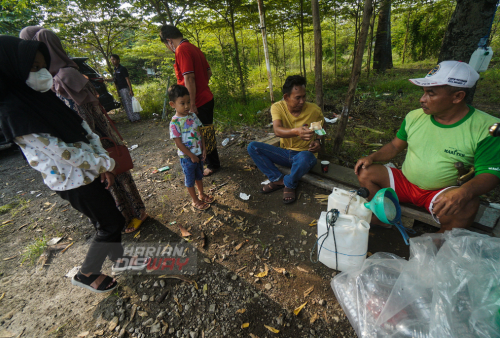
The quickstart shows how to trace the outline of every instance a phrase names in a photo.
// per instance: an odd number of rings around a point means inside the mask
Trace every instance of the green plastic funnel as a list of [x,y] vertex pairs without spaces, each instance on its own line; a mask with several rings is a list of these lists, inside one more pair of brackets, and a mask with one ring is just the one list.
[[388,224],[392,224],[397,219],[398,213],[398,209],[393,201],[398,202],[398,198],[395,192],[392,188],[385,188],[378,191],[375,195],[370,202],[364,203],[364,206],[372,211],[376,215],[378,219],[384,223]]
[[395,192],[392,188],[385,188],[378,191],[375,195],[370,202],[365,203],[364,206],[372,211],[376,215],[378,219],[384,223],[394,225],[401,233],[406,244],[409,245],[409,239],[408,232],[413,233],[413,230],[408,229],[404,228],[401,222],[401,209],[399,204],[399,200]]

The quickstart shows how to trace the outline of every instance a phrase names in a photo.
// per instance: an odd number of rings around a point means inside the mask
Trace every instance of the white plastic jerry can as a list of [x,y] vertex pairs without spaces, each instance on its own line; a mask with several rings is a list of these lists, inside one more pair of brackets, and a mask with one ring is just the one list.
[[[334,188],[332,192],[328,198],[328,205],[327,212],[333,209],[337,209],[340,213],[344,215],[352,215],[356,216],[360,219],[370,223],[372,215],[372,211],[364,206],[367,201],[366,199],[356,194],[356,192],[349,192],[345,190],[337,188]],[[347,205],[349,205],[348,211],[346,212]]]
[[327,230],[326,216],[328,212],[322,212],[317,226],[318,232],[318,244],[318,260],[330,268],[345,271],[355,270],[361,268],[366,258],[368,246],[368,242],[370,225],[365,221],[351,215],[344,215],[340,214],[334,226]]

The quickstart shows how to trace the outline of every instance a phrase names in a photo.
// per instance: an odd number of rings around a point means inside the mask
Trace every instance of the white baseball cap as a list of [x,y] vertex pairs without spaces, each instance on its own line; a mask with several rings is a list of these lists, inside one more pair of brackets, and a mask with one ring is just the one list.
[[428,73],[425,78],[409,79],[409,81],[418,86],[427,87],[448,85],[453,87],[472,88],[476,83],[479,78],[479,74],[467,63],[459,61],[443,61]]

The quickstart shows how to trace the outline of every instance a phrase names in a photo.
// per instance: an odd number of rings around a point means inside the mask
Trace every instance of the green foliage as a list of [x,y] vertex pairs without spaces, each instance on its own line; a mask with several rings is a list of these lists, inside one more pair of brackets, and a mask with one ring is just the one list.
[[23,264],[27,260],[30,264],[34,264],[47,247],[47,242],[48,242],[45,235],[43,237],[35,239],[35,241],[27,246],[25,250],[23,253],[23,257],[21,263]]
[[167,83],[160,79],[152,79],[139,85],[133,85],[134,90],[134,94],[144,110],[140,113],[142,118],[152,118],[154,114],[158,114],[159,117],[161,117],[163,111],[163,107]]

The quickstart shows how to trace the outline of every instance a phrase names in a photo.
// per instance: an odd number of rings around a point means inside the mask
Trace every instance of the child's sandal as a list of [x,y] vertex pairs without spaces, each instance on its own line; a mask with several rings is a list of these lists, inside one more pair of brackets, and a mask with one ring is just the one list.
[[200,201],[201,201],[207,204],[211,204],[211,203],[215,202],[215,197],[213,196],[207,195],[205,195],[200,198],[201,197],[198,197]]
[[204,203],[198,204],[194,204],[193,202],[192,206],[196,209],[201,211],[206,210],[210,208],[210,204]]

